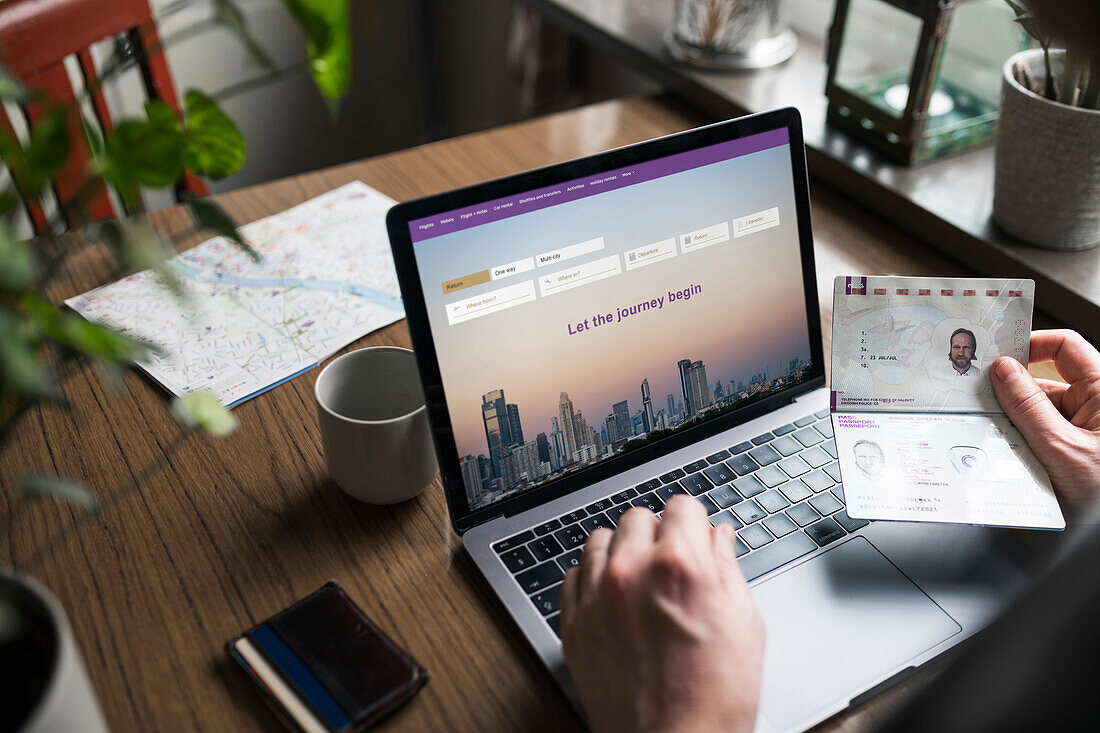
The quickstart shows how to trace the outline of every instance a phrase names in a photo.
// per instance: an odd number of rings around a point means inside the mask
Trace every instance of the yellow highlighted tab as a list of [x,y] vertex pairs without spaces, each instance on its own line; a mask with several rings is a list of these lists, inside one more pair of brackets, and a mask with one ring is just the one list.
[[442,292],[446,294],[477,285],[490,282],[491,276],[489,269],[446,281],[442,282]]

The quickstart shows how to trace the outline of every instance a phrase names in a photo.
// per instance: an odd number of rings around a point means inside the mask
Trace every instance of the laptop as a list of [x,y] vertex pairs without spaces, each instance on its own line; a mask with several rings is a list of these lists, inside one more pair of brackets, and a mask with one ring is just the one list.
[[614,525],[628,508],[641,505],[659,513],[673,494],[689,494],[704,504],[712,521],[737,528],[739,560],[768,631],[758,731],[802,731],[889,685],[981,629],[1025,584],[1025,575],[1006,558],[1004,529],[863,521],[848,517],[829,417],[803,137],[797,110],[782,110],[740,118],[394,206],[387,222],[453,526],[470,557],[565,694],[576,704],[560,644],[559,592],[565,571],[578,564],[589,532]]

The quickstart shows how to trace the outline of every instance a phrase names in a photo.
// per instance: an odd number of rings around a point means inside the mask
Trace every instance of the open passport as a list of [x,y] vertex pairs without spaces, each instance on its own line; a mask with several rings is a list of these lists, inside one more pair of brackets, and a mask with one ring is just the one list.
[[834,281],[831,383],[832,420],[849,515],[856,518],[955,523],[1064,530],[1065,522],[1045,469],[999,406],[989,375],[994,359],[1006,354],[1027,365],[1034,298],[1033,280],[839,276]]

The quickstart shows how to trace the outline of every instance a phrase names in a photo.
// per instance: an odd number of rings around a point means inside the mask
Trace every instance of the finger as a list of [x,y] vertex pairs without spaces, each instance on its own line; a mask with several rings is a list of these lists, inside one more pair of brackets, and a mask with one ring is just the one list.
[[743,586],[748,587],[736,558],[735,541],[735,533],[732,527],[726,524],[721,524],[713,530],[712,541],[716,562],[723,585],[728,589]]
[[1054,361],[1055,366],[1062,377],[1071,383],[1091,377],[1100,377],[1100,352],[1075,331],[1063,329],[1061,330],[1047,330],[1033,332],[1030,343],[1030,362]]
[[579,567],[569,568],[566,574],[563,583],[559,601],[561,613],[561,624],[563,629],[571,625],[575,609],[578,602],[580,576],[581,572]]
[[634,507],[623,514],[612,539],[608,553],[610,558],[622,554],[630,555],[639,554],[644,554],[654,543],[658,522],[656,516],[646,508]]
[[1063,406],[1063,398],[1070,385],[1064,382],[1050,380],[1037,378],[1036,382],[1059,411],[1064,415]]
[[614,535],[611,530],[604,528],[599,528],[590,535],[585,545],[582,553],[578,584],[578,600],[593,592],[598,585],[606,566],[610,546]]
[[1072,427],[1047,396],[1042,388],[1020,363],[1011,357],[1000,357],[994,362],[991,379],[997,398],[1008,417],[1022,434],[1038,457],[1046,463],[1053,439]]
[[688,496],[674,495],[665,506],[661,521],[657,529],[656,538],[657,542],[666,541],[670,538],[682,541],[690,548],[696,557],[710,556],[711,526],[702,503]]

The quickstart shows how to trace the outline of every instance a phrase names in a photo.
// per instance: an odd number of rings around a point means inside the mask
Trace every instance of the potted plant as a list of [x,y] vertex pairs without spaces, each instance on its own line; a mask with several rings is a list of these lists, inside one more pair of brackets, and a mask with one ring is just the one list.
[[[1017,53],[1004,64],[1000,121],[997,145],[993,221],[1004,230],[1029,244],[1057,250],[1076,251],[1100,245],[1100,4],[1094,0],[1021,0],[1021,4],[1006,0],[1017,14],[1017,20],[1042,47]],[[1054,44],[1064,45],[1065,49],[1053,49]]]
[[[11,175],[0,189],[0,452],[10,445],[10,438],[33,408],[45,402],[64,404],[65,381],[75,365],[90,362],[98,366],[118,392],[125,390],[123,371],[155,345],[140,343],[56,306],[45,294],[64,260],[78,250],[103,242],[111,253],[119,275],[151,267],[179,293],[179,281],[166,259],[176,248],[152,229],[128,198],[134,186],[172,190],[186,172],[216,179],[236,172],[244,161],[244,143],[235,125],[220,109],[218,100],[285,77],[288,72],[308,70],[332,110],[349,88],[351,61],[347,0],[282,0],[305,34],[309,58],[289,69],[276,70],[269,56],[249,33],[234,0],[208,0],[215,17],[201,25],[219,24],[238,36],[261,73],[211,96],[194,89],[184,92],[184,113],[179,117],[160,99],[147,103],[144,117],[118,120],[103,136],[77,121],[89,92],[66,104],[36,96],[0,65],[0,101],[15,104],[35,102],[47,110],[22,143],[0,128],[0,161]],[[0,523],[0,546],[12,547],[11,569],[0,567],[0,729],[38,731],[106,731],[64,610],[48,590],[30,576],[41,562],[79,530],[137,490],[195,432],[224,436],[235,428],[237,420],[209,394],[194,393],[173,401],[171,409],[181,426],[178,435],[155,460],[122,485],[110,489],[55,475],[0,476],[0,485],[15,491],[5,523]],[[37,198],[66,160],[70,128],[84,131],[93,153],[92,182],[113,186],[130,213],[125,219],[86,223],[81,236],[17,241],[13,221],[22,195]],[[29,552],[19,554],[5,536],[33,501],[43,499],[65,500],[77,508],[70,522]],[[212,199],[192,198],[186,201],[195,229],[224,235],[252,254],[232,219]],[[99,85],[135,67],[133,54],[118,53],[101,67]],[[87,202],[78,196],[57,208],[83,212]],[[165,14],[196,4],[197,0],[181,0],[166,7]]]

